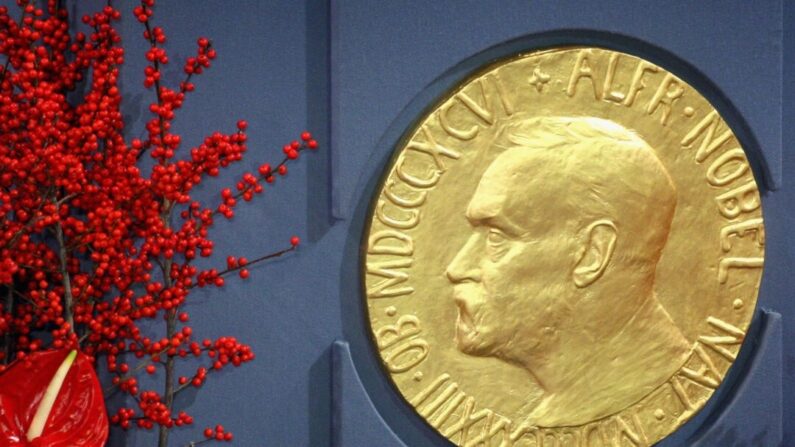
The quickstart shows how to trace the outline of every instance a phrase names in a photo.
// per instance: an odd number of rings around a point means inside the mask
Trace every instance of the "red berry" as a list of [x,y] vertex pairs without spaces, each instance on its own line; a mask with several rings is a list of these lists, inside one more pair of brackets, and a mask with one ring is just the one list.
[[[143,389],[143,374],[159,374],[164,359],[208,356],[214,368],[239,365],[255,358],[250,348],[231,337],[196,342],[184,308],[193,287],[222,286],[225,280],[217,269],[202,269],[192,263],[200,256],[209,257],[216,250],[208,233],[218,216],[233,217],[238,200],[251,200],[276,174],[267,163],[259,167],[259,175],[246,174],[235,187],[220,190],[220,202],[206,207],[191,196],[207,176],[218,176],[221,170],[242,159],[246,149],[248,122],[237,121],[237,131],[211,133],[177,161],[182,139],[172,126],[185,98],[195,87],[191,80],[210,67],[216,55],[209,38],[199,37],[194,53],[180,66],[186,77],[174,86],[161,85],[169,58],[164,30],[151,22],[156,0],[140,0],[132,10],[133,20],[144,21],[141,83],[153,90],[142,110],[146,116],[142,136],[127,142],[124,136],[130,133],[121,110],[123,92],[119,79],[125,56],[117,23],[121,13],[110,3],[82,19],[89,34],[68,32],[66,11],[53,6],[56,2],[17,0],[24,13],[22,21],[9,27],[8,7],[0,5],[0,52],[12,69],[11,77],[0,75],[11,89],[0,101],[0,164],[12,167],[0,171],[0,215],[5,219],[0,230],[0,284],[19,284],[18,293],[26,304],[14,308],[14,320],[0,314],[0,333],[13,331],[14,352],[0,353],[1,364],[16,359],[28,365],[43,348],[75,349],[82,340],[85,353],[95,361],[103,358],[113,386],[136,399],[137,408],[121,408],[108,418],[122,429],[188,426],[194,422],[185,412],[171,413],[164,403],[174,397]],[[61,259],[52,249],[52,228],[62,223],[68,240],[67,267],[78,304],[64,317],[63,292],[51,272],[62,268]],[[164,337],[148,338],[148,319],[178,320],[180,328]],[[195,374],[177,377],[180,386],[202,387],[209,373],[206,367],[198,367]],[[285,155],[294,158],[311,142],[312,136],[306,132],[289,144]],[[222,273],[237,272],[243,279],[250,275],[246,260],[231,257]],[[220,426],[203,430],[205,438],[229,440],[233,437]],[[66,94],[79,86],[86,93],[67,101]],[[142,170],[138,159],[146,153],[153,160]],[[134,356],[144,366],[133,368],[126,362]],[[172,223],[170,206],[177,208]],[[165,270],[162,278],[154,263]],[[286,175],[286,166],[277,171]]]
[[301,139],[304,141],[309,141],[312,137],[311,133],[307,131],[304,131],[301,135]]
[[291,245],[294,247],[298,246],[300,243],[300,238],[296,236],[292,236],[290,240]]

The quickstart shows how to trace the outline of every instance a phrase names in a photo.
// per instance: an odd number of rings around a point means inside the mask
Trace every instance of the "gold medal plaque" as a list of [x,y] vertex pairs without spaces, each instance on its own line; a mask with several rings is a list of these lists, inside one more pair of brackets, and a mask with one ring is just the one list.
[[607,49],[569,47],[525,54],[489,65],[460,84],[416,122],[400,143],[373,202],[364,241],[364,289],[373,339],[385,368],[400,393],[432,427],[455,444],[465,446],[648,446],[668,436],[704,406],[735,360],[754,312],[763,263],[764,232],[759,192],[743,148],[716,110],[692,87],[665,69],[637,57]]

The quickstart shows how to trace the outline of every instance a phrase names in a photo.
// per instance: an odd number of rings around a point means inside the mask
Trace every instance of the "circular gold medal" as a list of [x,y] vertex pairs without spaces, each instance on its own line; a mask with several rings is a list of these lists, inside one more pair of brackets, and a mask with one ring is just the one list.
[[631,55],[600,48],[564,48],[530,53],[489,65],[456,87],[418,121],[399,145],[372,205],[363,264],[367,307],[374,341],[384,366],[400,393],[432,427],[457,445],[576,446],[651,445],[669,435],[704,406],[735,360],[753,315],[763,266],[764,232],[759,192],[742,146],[719,114],[694,88],[661,67]]

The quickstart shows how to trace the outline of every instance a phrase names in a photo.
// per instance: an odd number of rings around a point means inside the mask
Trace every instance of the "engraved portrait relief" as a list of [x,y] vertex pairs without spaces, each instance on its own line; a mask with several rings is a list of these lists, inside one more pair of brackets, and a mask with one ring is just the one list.
[[465,212],[473,231],[445,269],[458,311],[454,340],[459,351],[472,356],[493,357],[527,370],[543,391],[543,399],[530,415],[530,422],[543,427],[585,424],[621,410],[638,401],[672,376],[686,360],[692,347],[658,299],[655,288],[655,271],[668,237],[676,207],[676,186],[651,147],[633,131],[608,120],[590,117],[514,118],[496,135],[493,144],[502,151],[483,174]]

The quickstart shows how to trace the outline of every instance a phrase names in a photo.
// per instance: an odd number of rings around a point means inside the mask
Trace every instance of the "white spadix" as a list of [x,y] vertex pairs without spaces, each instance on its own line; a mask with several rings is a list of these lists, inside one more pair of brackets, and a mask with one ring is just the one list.
[[68,372],[72,365],[77,355],[77,350],[72,350],[66,357],[59,367],[51,380],[39,405],[26,435],[29,442],[33,440],[41,435],[54,404]]

